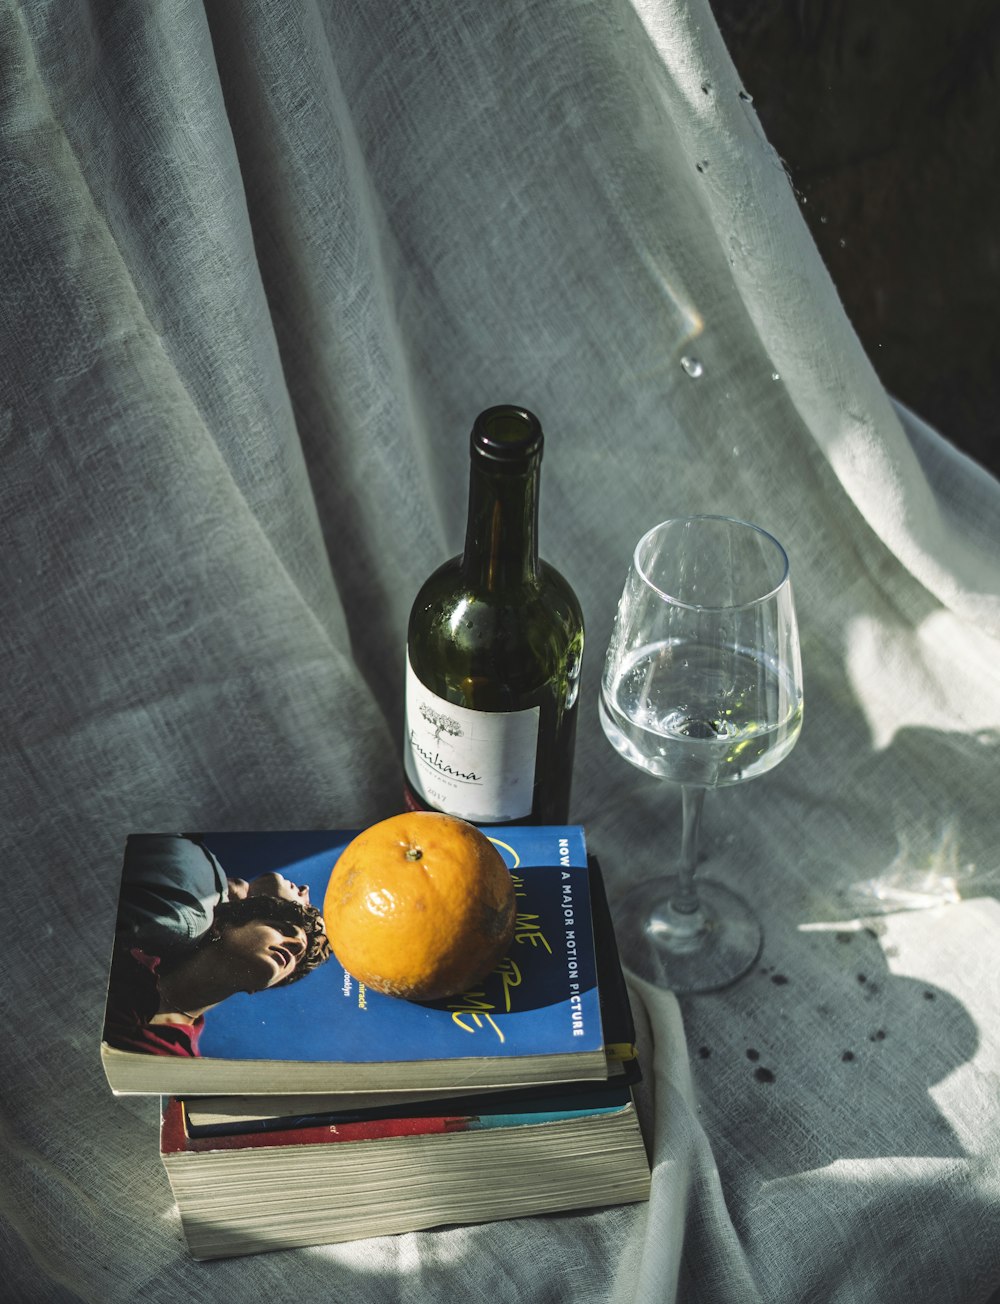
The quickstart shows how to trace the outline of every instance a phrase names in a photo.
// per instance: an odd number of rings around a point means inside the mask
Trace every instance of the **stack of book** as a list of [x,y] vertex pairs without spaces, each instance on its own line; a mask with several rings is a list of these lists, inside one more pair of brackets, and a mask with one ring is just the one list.
[[[508,956],[476,991],[429,1003],[382,996],[359,984],[332,957],[296,982],[221,999],[174,1042],[121,1031],[153,1008],[157,961],[134,947],[122,916],[137,898],[124,879],[102,1052],[105,1073],[114,1092],[161,1095],[160,1152],[193,1257],[205,1259],[458,1224],[646,1200],[651,1172],[631,1093],[639,1077],[634,1028],[601,875],[579,826],[485,828],[515,877],[518,923]],[[275,872],[308,889],[320,907],[332,867],[354,831],[199,835],[197,845],[230,875],[244,879]]]

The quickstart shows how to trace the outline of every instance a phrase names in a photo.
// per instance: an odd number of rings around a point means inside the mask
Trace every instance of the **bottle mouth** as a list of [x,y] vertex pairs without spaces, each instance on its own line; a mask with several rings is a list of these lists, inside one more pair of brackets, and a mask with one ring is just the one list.
[[498,405],[489,408],[479,414],[473,425],[471,437],[471,449],[474,454],[494,462],[507,464],[522,463],[541,455],[544,441],[541,425],[537,417],[527,409],[516,405]]

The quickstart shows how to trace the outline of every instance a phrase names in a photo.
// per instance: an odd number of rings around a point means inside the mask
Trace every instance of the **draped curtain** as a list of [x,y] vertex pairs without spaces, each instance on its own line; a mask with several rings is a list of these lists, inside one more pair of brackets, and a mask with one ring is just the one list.
[[[1000,1281],[997,754],[1000,731],[1000,492],[996,481],[886,393],[858,342],[704,0],[412,1],[236,0],[0,0],[0,691],[0,769],[8,941],[0,961],[7,1024],[0,1175],[4,1271],[17,1300],[245,1299],[645,1301],[985,1300]],[[500,401],[530,406],[547,431],[541,502],[542,552],[576,587],[588,626],[573,809],[614,888],[667,865],[678,841],[679,798],[611,753],[595,715],[601,661],[634,540],[668,516],[713,511],[756,521],[788,548],[803,634],[807,723],[793,757],[763,780],[708,801],[704,848],[716,875],[742,888],[766,921],[762,968],[727,993],[684,1000],[632,986],[646,1062],[640,1104],[655,1167],[651,1203],[198,1265],[188,1260],[156,1147],[156,1100],[111,1097],[97,1056],[122,845],[129,830],[352,827],[398,811],[406,613],[422,578],[462,545],[469,427],[478,410]]]

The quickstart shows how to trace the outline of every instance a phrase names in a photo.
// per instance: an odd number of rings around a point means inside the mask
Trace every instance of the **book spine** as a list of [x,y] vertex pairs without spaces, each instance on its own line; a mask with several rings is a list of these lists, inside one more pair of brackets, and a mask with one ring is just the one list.
[[172,1097],[166,1104],[161,1131],[161,1154],[199,1153],[364,1141],[471,1131],[494,1131],[509,1128],[531,1126],[617,1113],[626,1107],[626,1103],[576,1109],[556,1109],[504,1114],[421,1116],[330,1124],[293,1125],[274,1130],[194,1137],[189,1134],[186,1124],[186,1112],[182,1101]]
[[408,1117],[391,1119],[378,1119],[347,1123],[327,1124],[239,1134],[193,1137],[188,1133],[183,1103],[173,1097],[168,1103],[161,1128],[161,1153],[194,1153],[227,1150],[238,1150],[379,1140],[388,1138],[438,1134],[465,1131],[479,1121],[475,1116]]

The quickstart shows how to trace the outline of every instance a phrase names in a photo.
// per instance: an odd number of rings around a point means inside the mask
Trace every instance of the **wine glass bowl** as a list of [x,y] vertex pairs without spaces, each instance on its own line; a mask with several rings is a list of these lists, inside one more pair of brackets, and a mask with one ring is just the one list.
[[641,976],[677,991],[716,990],[744,974],[760,954],[761,930],[748,905],[722,884],[693,881],[702,804],[706,790],[746,781],[768,772],[792,750],[801,730],[803,696],[798,634],[787,556],[778,541],[760,527],[718,515],[667,520],[651,530],[638,542],[623,590],[605,663],[600,698],[600,720],[610,742],[632,765],[682,787],[684,818],[681,855],[677,871],[636,885],[619,904],[624,919],[644,940],[632,966]]

